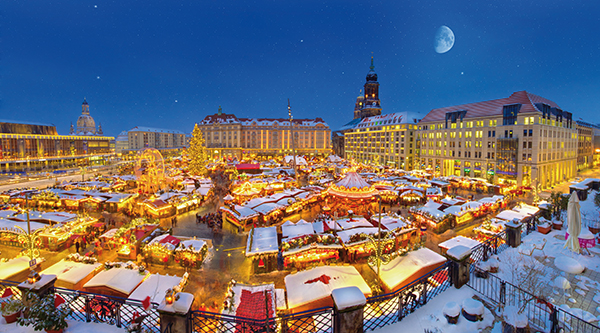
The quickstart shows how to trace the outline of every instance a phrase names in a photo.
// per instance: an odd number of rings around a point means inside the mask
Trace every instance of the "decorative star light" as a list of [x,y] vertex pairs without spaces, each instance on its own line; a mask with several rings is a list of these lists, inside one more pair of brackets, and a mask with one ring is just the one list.
[[40,239],[39,234],[43,229],[37,229],[31,233],[27,233],[24,229],[19,226],[15,227],[21,230],[18,236],[18,241],[20,244],[24,244],[26,249],[27,249],[28,253],[30,259],[35,259],[40,257],[40,253],[39,249],[42,244],[41,237]]
[[387,264],[393,259],[391,255],[383,253],[385,246],[377,246],[377,239],[370,235],[366,237],[368,241],[365,246],[365,252],[369,252],[369,247],[375,248],[374,249],[373,255],[369,256],[368,261],[369,265],[376,267],[380,266],[382,264]]

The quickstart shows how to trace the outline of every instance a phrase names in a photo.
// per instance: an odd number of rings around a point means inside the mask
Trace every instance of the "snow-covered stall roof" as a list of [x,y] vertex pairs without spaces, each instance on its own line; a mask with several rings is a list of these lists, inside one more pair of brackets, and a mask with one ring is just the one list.
[[462,245],[472,249],[477,246],[481,244],[480,242],[474,239],[469,238],[462,236],[457,236],[448,240],[438,244],[439,247],[442,248],[448,249],[458,245]]
[[534,206],[529,205],[525,203],[520,203],[520,204],[514,207],[513,210],[520,213],[530,215],[534,215],[539,212],[539,208]]
[[188,239],[180,242],[178,249],[189,249],[195,252],[197,252],[201,250],[207,243],[206,241],[199,239]]
[[286,284],[288,308],[292,309],[324,298],[329,298],[332,290],[349,286],[356,286],[367,296],[371,295],[372,291],[355,267],[351,266],[320,266],[315,268],[288,275],[284,279]]
[[166,290],[173,287],[178,285],[182,277],[157,274],[150,274],[129,296],[128,298],[131,299],[143,301],[147,296],[150,296],[150,301],[156,303],[161,303],[165,296]]
[[[363,233],[369,235],[373,235],[377,233],[379,228],[375,227],[360,227],[362,228],[357,228],[344,230],[342,231],[338,231],[337,234],[340,238],[344,244],[346,244],[350,243],[350,239],[352,235],[359,234]],[[367,240],[363,240],[363,242],[365,241]]]
[[363,217],[360,217],[356,218],[357,217],[350,219],[351,218],[341,219],[337,220],[336,222],[338,226],[337,230],[343,229],[341,230],[343,230],[361,227],[370,227],[374,226]]
[[380,274],[382,282],[387,286],[389,290],[393,290],[398,286],[405,282],[413,275],[421,270],[429,267],[432,269],[446,261],[446,258],[427,248],[422,248],[418,250],[410,252],[405,256],[399,256],[392,260],[388,264],[380,265]]
[[236,205],[234,209],[235,209],[235,211],[228,209],[230,208],[224,207],[220,207],[221,210],[226,211],[230,213],[240,220],[243,220],[252,218],[259,215],[257,212],[247,207],[243,206]]
[[263,215],[267,215],[274,211],[283,209],[285,207],[274,203],[264,203],[260,205],[253,208],[252,209],[257,212]]
[[[381,219],[381,223],[386,229],[391,231],[397,229],[402,228],[408,225],[405,220],[404,220],[399,217],[387,215],[382,215]],[[379,221],[379,216],[375,214],[372,218],[372,220],[376,225]]]
[[302,236],[312,234],[314,233],[314,229],[312,223],[302,220],[301,220],[296,223],[290,221],[286,221],[282,226],[282,238],[293,238]]
[[111,269],[102,271],[91,279],[83,286],[84,288],[97,287],[106,287],[112,289],[121,293],[129,295],[143,280],[148,273],[140,274],[138,270],[123,268],[113,268]]
[[[5,280],[12,276],[20,273],[24,271],[29,269],[29,263],[30,259],[26,256],[11,259],[6,262],[0,262],[0,279]],[[39,263],[42,260],[37,259]]]
[[62,258],[62,260],[49,267],[40,273],[43,274],[52,274],[57,276],[57,279],[73,285],[76,284],[85,278],[97,268],[101,265],[100,263],[88,264],[72,261],[68,261]]
[[505,220],[510,222],[516,219],[520,221],[524,219],[529,216],[528,214],[524,214],[513,210],[505,210],[496,215],[496,218],[499,219]]
[[[15,221],[7,219],[1,218],[0,219],[0,229],[11,229],[16,230],[15,226],[16,227],[19,226],[25,230],[27,230],[27,223],[22,221]],[[36,222],[30,222],[30,226],[31,230],[32,231],[43,228],[48,226],[47,224]]]
[[277,228],[273,226],[274,227],[257,228],[253,228],[248,237],[247,236],[246,256],[250,256],[254,255],[270,253],[277,253],[279,248],[277,236]]

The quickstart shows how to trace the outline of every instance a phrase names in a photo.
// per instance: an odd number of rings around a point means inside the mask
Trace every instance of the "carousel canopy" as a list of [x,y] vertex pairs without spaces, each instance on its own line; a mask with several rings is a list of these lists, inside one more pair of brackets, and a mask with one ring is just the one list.
[[340,197],[344,198],[363,199],[367,199],[379,193],[376,189],[355,172],[348,172],[344,178],[335,184],[331,185],[328,189],[328,193]]

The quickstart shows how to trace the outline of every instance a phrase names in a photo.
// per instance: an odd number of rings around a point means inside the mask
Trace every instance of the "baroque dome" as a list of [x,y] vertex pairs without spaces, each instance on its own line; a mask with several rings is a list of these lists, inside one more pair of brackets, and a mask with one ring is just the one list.
[[90,116],[89,111],[89,105],[84,97],[82,105],[82,112],[77,121],[77,128],[76,135],[96,135],[96,128],[94,119]]
[[83,114],[78,117],[77,124],[77,134],[81,134],[94,133],[96,128],[94,118],[89,115],[85,115]]

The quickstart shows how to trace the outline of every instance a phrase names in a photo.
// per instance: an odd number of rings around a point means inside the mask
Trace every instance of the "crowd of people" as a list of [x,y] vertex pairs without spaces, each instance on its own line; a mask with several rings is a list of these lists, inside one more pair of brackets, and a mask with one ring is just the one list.
[[213,232],[219,232],[222,228],[223,227],[222,222],[222,218],[220,214],[216,213],[209,213],[201,216],[199,212],[197,215],[196,213],[196,223],[199,224],[207,224],[208,228],[213,229]]

